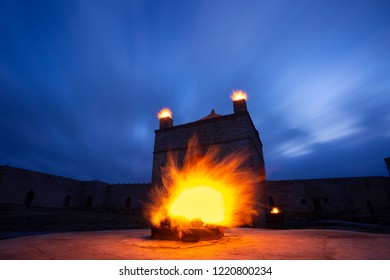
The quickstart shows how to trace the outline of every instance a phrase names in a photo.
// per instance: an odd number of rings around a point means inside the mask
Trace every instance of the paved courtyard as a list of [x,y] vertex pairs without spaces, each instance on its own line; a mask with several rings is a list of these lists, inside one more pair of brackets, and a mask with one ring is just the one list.
[[199,259],[219,259],[223,260],[242,259],[291,260],[296,259],[300,260],[347,259],[385,259],[390,260],[390,234],[379,234],[348,231],[308,229],[302,230],[274,230],[240,228],[236,229],[226,229],[225,235],[222,239],[214,241],[203,241],[192,243],[150,240],[150,229],[85,232],[57,233],[0,240],[0,259],[39,259],[43,260],[58,259],[90,260],[121,259],[155,260],[160,259],[182,259],[186,260]]

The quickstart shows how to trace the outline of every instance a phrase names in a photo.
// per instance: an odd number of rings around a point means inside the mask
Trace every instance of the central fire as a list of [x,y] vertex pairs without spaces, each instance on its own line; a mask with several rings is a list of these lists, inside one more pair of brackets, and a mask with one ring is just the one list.
[[166,228],[173,230],[208,229],[218,227],[231,227],[251,224],[253,216],[257,215],[255,199],[256,187],[259,177],[254,171],[246,166],[247,157],[244,153],[236,152],[229,154],[223,154],[218,148],[214,147],[202,152],[195,137],[189,141],[183,164],[179,166],[175,153],[168,154],[167,164],[162,169],[162,186],[155,186],[151,193],[151,201],[148,207],[152,228]]
[[168,211],[168,215],[174,219],[191,220],[199,219],[206,224],[222,224],[225,219],[225,212],[224,197],[222,193],[211,187],[200,186],[192,188],[184,189],[173,202]]

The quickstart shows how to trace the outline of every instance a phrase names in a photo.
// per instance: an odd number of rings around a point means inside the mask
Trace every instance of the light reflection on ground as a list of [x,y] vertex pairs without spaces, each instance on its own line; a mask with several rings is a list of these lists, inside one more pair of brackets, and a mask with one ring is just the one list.
[[0,240],[0,259],[86,259],[91,260],[98,259],[140,259],[144,260],[163,259],[219,259],[223,260],[234,259],[334,259],[390,259],[390,235],[334,230],[307,229],[303,230],[272,230],[241,228],[225,230],[225,237],[219,240],[203,241],[196,243],[187,243],[172,241],[159,241],[150,239],[150,230],[145,229],[139,230],[129,230],[86,232],[62,233],[38,236],[23,237],[4,240]]

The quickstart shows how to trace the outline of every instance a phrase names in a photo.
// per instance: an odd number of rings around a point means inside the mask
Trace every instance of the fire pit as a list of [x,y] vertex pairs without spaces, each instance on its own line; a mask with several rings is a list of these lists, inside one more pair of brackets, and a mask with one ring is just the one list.
[[268,214],[267,212],[266,221],[266,228],[273,229],[285,229],[286,227],[285,215],[282,212],[279,208],[275,207],[273,207],[271,211]]
[[173,240],[187,242],[195,242],[203,240],[215,240],[220,238],[224,236],[224,227],[208,225],[204,225],[200,219],[196,219],[191,222],[188,227],[184,228],[177,226],[171,226],[171,221],[168,219],[162,220],[159,226],[152,226],[151,233],[152,239],[167,240]]

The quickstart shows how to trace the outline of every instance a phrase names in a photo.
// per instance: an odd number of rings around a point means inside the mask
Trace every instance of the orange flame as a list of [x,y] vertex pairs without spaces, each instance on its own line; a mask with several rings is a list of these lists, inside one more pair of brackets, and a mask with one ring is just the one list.
[[255,190],[259,178],[254,170],[242,168],[247,156],[237,153],[233,153],[222,158],[218,148],[209,148],[204,154],[200,153],[196,137],[193,137],[189,142],[182,169],[178,166],[175,157],[172,153],[168,155],[168,162],[162,169],[162,186],[154,186],[150,196],[151,201],[147,207],[151,222],[156,227],[169,220],[172,226],[178,226],[182,228],[190,227],[192,222],[201,220],[204,225],[235,226],[251,224],[253,216],[257,215],[256,207]]
[[234,90],[231,96],[231,97],[233,101],[242,100],[242,99],[247,100],[247,93],[245,91],[241,90]]
[[279,208],[275,207],[273,207],[270,213],[273,214],[279,214],[281,211],[280,212]]
[[158,113],[158,117],[159,119],[168,117],[171,118],[172,118],[172,111],[168,108],[164,108]]

